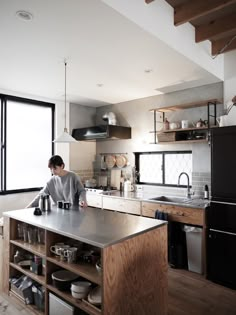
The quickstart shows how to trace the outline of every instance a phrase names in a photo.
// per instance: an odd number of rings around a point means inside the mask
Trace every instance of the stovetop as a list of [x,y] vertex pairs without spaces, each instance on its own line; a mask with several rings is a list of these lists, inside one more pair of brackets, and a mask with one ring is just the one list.
[[89,193],[99,194],[100,193],[113,191],[118,189],[116,187],[100,186],[96,186],[98,187],[89,188],[85,188],[86,192]]

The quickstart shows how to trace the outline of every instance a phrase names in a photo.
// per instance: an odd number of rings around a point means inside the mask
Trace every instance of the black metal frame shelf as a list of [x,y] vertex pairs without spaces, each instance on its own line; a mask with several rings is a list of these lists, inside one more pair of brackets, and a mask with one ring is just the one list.
[[[216,118],[217,114],[216,107],[217,104],[222,104],[222,101],[217,99],[209,99],[211,100],[207,100],[198,102],[184,104],[180,105],[170,106],[159,108],[149,110],[154,113],[154,130],[150,132],[155,134],[154,135],[154,144],[158,144],[159,143],[163,144],[165,142],[157,142],[157,134],[159,134],[171,132],[175,132],[177,133],[187,131],[198,131],[203,130],[203,131],[207,130],[209,136],[209,132],[210,128],[215,127],[217,126],[217,122]],[[207,122],[208,122],[206,127],[194,128],[176,129],[161,131],[157,131],[157,113],[162,113],[162,122],[164,122],[166,113],[175,111],[182,110],[199,107],[204,107],[202,106],[207,106]],[[203,141],[195,140],[197,141],[189,140],[180,141],[176,140],[178,141],[166,141],[166,143],[186,143],[190,142],[192,143],[201,142]],[[214,120],[213,125],[210,125],[210,118],[211,116]],[[213,114],[211,110],[211,109],[213,106]]]

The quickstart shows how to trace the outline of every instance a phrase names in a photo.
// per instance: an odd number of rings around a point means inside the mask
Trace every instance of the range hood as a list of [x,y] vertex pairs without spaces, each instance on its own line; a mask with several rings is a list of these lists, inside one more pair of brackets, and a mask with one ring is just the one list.
[[131,137],[131,129],[130,127],[126,127],[114,125],[96,125],[98,126],[94,126],[85,128],[72,129],[72,137],[73,137],[77,140],[111,140],[126,139],[130,139]]

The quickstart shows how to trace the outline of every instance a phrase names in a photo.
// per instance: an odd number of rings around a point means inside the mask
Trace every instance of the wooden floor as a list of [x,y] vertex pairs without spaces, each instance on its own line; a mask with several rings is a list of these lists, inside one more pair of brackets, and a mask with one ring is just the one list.
[[[170,269],[169,272],[168,282],[169,288],[169,306],[168,315],[236,315],[236,291],[215,284],[194,273],[182,270]],[[0,296],[0,315],[30,315],[33,313],[26,311],[24,306],[14,303],[7,298]]]
[[168,282],[169,292],[169,301],[168,315],[236,315],[236,290],[232,290],[216,284],[210,281],[206,280],[201,276],[191,272],[180,270],[170,269],[169,272]]

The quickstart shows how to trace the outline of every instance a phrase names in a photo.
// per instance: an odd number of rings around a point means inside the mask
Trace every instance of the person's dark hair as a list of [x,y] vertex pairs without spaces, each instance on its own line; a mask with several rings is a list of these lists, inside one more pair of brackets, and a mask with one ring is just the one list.
[[56,168],[56,166],[63,166],[61,165],[65,166],[63,159],[58,155],[55,155],[51,157],[48,162],[48,167],[51,168]]

